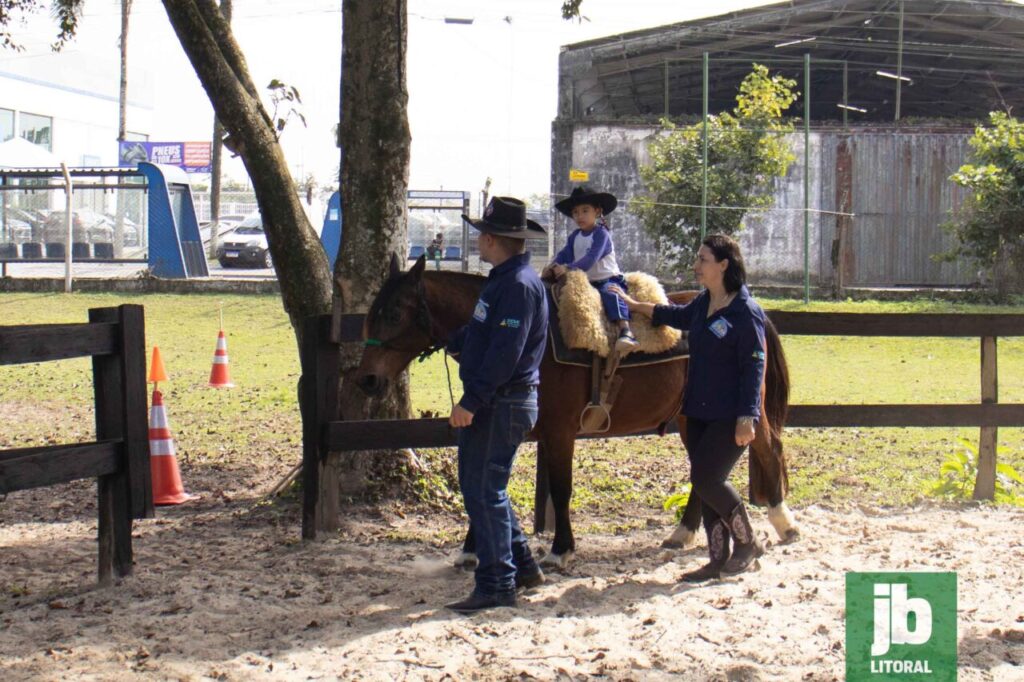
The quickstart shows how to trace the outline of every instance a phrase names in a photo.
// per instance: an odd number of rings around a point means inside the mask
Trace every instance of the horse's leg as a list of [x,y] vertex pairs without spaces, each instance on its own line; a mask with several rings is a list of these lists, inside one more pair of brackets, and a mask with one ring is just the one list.
[[767,504],[769,520],[783,544],[797,540],[800,534],[792,514],[785,502],[785,496],[788,485],[788,481],[781,439],[768,424],[763,410],[754,438],[750,448],[749,478],[750,484],[750,497],[753,504]]
[[696,492],[691,490],[685,509],[679,524],[674,530],[671,536],[662,542],[662,547],[674,549],[688,549],[696,544],[697,531],[701,522],[702,502]]
[[[461,552],[456,558],[454,564],[456,568],[474,569],[478,565],[478,561],[475,551],[475,539],[472,524],[469,523]],[[464,464],[463,460],[464,452],[461,446],[461,435],[460,438],[460,445],[458,453],[458,469],[459,487],[460,491],[464,488],[465,482],[463,478],[464,474]]]
[[557,433],[540,433],[548,466],[548,480],[555,519],[555,532],[550,553],[543,558],[542,566],[555,569],[564,569],[574,554],[575,545],[569,513],[569,506],[572,490],[572,468],[575,439],[575,423],[570,420],[556,425]]
[[548,478],[548,471],[547,458],[542,440],[537,440],[537,459],[535,483],[534,516],[534,534],[538,535],[547,531],[553,531],[555,519]]
[[[697,532],[701,522],[702,505],[699,496],[691,489],[687,504],[679,524],[674,530],[670,537],[662,542],[662,547],[676,549],[686,549],[695,545]],[[685,446],[686,416],[680,415],[677,419],[680,437]]]
[[474,569],[478,562],[475,550],[475,540],[472,525],[469,524],[461,552],[454,562],[456,568]]
[[770,435],[769,450],[770,461],[776,464],[778,472],[778,483],[772,487],[768,497],[768,519],[778,535],[782,545],[799,540],[800,532],[794,518],[785,501],[785,495],[788,489],[788,477],[781,438],[774,430]]

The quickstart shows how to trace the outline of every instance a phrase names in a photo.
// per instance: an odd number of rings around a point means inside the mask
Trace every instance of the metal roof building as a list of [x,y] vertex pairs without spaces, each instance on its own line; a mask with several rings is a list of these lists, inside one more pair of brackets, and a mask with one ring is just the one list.
[[[646,144],[659,131],[658,120],[666,115],[678,123],[699,121],[704,101],[703,54],[708,53],[707,105],[710,114],[733,109],[738,85],[757,62],[794,79],[801,96],[788,113],[802,117],[805,93],[809,91],[811,165],[805,170],[799,161],[776,189],[776,211],[749,217],[743,239],[758,278],[791,282],[802,268],[802,236],[803,174],[810,173],[813,196],[812,278],[823,286],[838,277],[850,285],[942,285],[971,283],[978,275],[968,264],[938,264],[932,256],[950,244],[940,227],[962,196],[948,178],[967,157],[966,141],[975,125],[994,110],[1024,111],[1024,3],[996,0],[794,0],[697,20],[685,22],[564,46],[560,55],[558,114],[553,124],[552,194],[566,194],[570,189],[569,168],[588,170],[592,181],[627,199],[642,191],[637,168],[647,162]],[[651,245],[628,209],[618,223],[627,267],[653,268]],[[803,135],[793,135],[791,147],[803,160]],[[848,225],[832,215],[838,211],[857,214]],[[805,55],[809,55],[810,77],[805,82]],[[847,235],[836,256],[836,239]]]
[[[809,53],[813,67],[811,82],[811,119],[818,121],[839,119],[844,98],[843,73],[845,64],[847,103],[866,110],[856,121],[894,121],[897,87],[901,97],[900,117],[979,118],[994,109],[1024,110],[1024,3],[986,0],[795,0],[783,3],[571,45],[563,49],[560,62],[560,117],[611,118],[701,114],[702,88],[701,56],[708,51],[715,64],[710,80],[709,107],[713,113],[734,106],[736,86],[749,71],[750,62],[765,62],[802,83],[802,54]],[[905,81],[879,74],[899,74]]]

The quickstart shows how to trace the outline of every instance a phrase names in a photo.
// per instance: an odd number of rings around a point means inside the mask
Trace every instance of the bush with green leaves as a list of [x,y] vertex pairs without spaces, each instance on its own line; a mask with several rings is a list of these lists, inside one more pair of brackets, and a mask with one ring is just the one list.
[[1024,122],[1001,112],[992,112],[989,117],[989,124],[978,126],[969,142],[972,150],[969,161],[950,177],[952,181],[969,191],[961,207],[946,226],[956,239],[956,246],[940,258],[951,261],[963,257],[970,258],[983,268],[990,270],[998,292],[1002,295],[1024,291]]
[[[797,97],[794,80],[770,73],[766,66],[756,64],[740,86],[735,109],[708,117],[708,180],[707,203],[708,207],[769,207],[772,200],[771,190],[776,178],[785,176],[795,158],[784,136],[794,128],[783,116]],[[663,118],[663,132],[648,144],[651,163],[639,169],[647,192],[632,204],[631,209],[641,220],[647,232],[654,238],[663,261],[659,266],[672,273],[687,269],[699,248],[703,191],[703,123],[679,126]],[[740,230],[747,211],[742,208],[707,208],[707,233],[734,234]]]
[[688,503],[691,490],[691,484],[687,483],[682,487],[681,491],[670,496],[663,502],[663,509],[666,511],[674,511],[675,518],[677,523],[681,522],[683,514]]
[[[931,495],[949,500],[964,500],[972,498],[977,473],[978,449],[968,440],[958,439],[960,449],[950,454],[940,467],[940,477],[929,491]],[[1004,463],[997,463],[996,470],[994,501],[998,503],[1017,504],[1024,502],[1024,498],[1017,494],[1016,486],[1024,484],[1024,479],[1011,465]],[[996,455],[1005,454],[1005,448],[997,448]]]

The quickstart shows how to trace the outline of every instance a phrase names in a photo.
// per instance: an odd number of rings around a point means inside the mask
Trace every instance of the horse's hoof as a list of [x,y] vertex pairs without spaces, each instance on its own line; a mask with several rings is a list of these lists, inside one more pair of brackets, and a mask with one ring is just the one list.
[[478,563],[477,557],[474,553],[462,552],[457,557],[454,562],[454,567],[469,570],[475,569]]
[[662,548],[675,549],[687,549],[696,545],[696,533],[688,529],[684,526],[680,525],[673,531],[672,535],[661,543]]
[[779,545],[785,545],[793,543],[800,539],[800,533],[798,529],[794,527],[787,530],[784,535],[780,540]]
[[540,564],[542,568],[556,570],[564,570],[568,565],[574,553],[570,550],[562,554],[549,553],[541,559]]

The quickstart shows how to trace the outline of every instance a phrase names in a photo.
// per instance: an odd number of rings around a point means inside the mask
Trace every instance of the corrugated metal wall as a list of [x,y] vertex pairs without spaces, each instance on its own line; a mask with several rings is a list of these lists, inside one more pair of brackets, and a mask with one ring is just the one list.
[[[975,271],[965,263],[937,263],[932,256],[947,250],[953,242],[941,228],[951,209],[962,201],[962,191],[948,179],[967,158],[969,130],[916,130],[909,126],[895,129],[817,131],[811,134],[811,208],[817,210],[810,219],[810,271],[813,284],[829,285],[834,281],[833,241],[841,235],[841,248],[836,251],[844,286],[968,285],[978,279]],[[638,170],[647,161],[646,144],[658,130],[649,126],[577,125],[554,127],[552,162],[552,192],[565,195],[569,190],[569,167],[589,171],[592,183],[626,200],[643,192]],[[785,178],[776,183],[774,208],[748,217],[741,239],[752,281],[800,283],[803,278],[803,134],[789,135],[791,147],[798,160]],[[628,204],[614,216],[615,241],[620,263],[627,269],[654,270],[657,254],[636,218],[629,213]],[[556,220],[557,241],[563,241],[567,223]],[[841,210],[857,214],[851,219],[844,219],[828,212]]]

